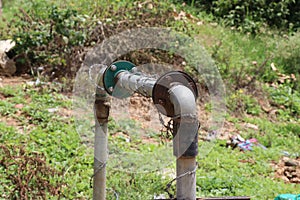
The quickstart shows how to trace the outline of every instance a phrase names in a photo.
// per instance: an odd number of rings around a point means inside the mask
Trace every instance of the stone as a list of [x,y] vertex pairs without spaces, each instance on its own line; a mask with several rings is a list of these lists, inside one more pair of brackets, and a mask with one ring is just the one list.
[[16,67],[15,62],[11,59],[8,58],[6,54],[7,53],[1,53],[0,51],[0,74],[5,75],[13,75],[16,71]]
[[9,39],[7,40],[1,40],[0,43],[0,52],[5,52],[5,53],[12,49],[15,45],[15,41],[14,43],[13,41]]
[[14,61],[8,57],[6,53],[15,46],[15,43],[11,40],[3,40],[1,41],[0,42],[0,74],[5,75],[13,75],[16,71],[16,66]]

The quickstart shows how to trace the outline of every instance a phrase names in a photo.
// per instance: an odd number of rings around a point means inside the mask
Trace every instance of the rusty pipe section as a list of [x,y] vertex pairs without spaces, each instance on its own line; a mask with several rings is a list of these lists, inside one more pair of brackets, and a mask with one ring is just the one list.
[[[97,87],[96,92],[94,105],[95,125],[94,148],[94,158],[93,191],[93,200],[106,200],[106,163],[108,156],[107,148],[108,138],[108,120],[110,108],[110,99],[109,95],[107,95],[106,91],[101,88],[102,87]],[[99,86],[101,86],[102,82],[103,81],[99,80]],[[101,74],[104,72],[102,70],[99,77],[102,78]]]

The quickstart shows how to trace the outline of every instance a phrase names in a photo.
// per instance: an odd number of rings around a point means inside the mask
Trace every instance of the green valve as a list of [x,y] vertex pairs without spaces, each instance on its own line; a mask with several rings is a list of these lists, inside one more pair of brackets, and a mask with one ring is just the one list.
[[127,71],[131,71],[135,66],[133,63],[126,61],[119,61],[112,63],[105,71],[103,75],[103,83],[104,87],[108,94],[118,98],[125,98],[131,95],[126,91],[124,91],[116,87],[117,81],[117,75],[121,72]]

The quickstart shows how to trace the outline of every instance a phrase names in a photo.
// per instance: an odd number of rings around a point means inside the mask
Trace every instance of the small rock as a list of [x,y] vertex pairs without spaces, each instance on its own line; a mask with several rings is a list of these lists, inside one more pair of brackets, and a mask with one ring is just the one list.
[[274,63],[271,63],[271,69],[274,71],[278,71],[278,69],[276,68]]
[[197,22],[198,27],[199,26],[204,24],[204,22],[202,21],[198,21],[200,22]]
[[22,104],[17,104],[13,107],[17,109],[21,109],[25,106]]
[[218,23],[212,22],[214,23],[210,23],[211,26],[216,27],[218,26]]
[[167,197],[163,194],[158,194],[160,195],[155,196],[157,195],[154,195],[154,199],[166,199]]
[[285,161],[285,166],[296,166],[299,164],[291,160],[287,160],[289,161]]
[[260,129],[257,127],[259,126],[253,125],[255,124],[246,123],[244,125],[246,128],[250,128],[256,130]]
[[46,110],[50,113],[53,113],[58,111],[58,108],[50,108]]
[[153,8],[153,4],[149,3],[147,6],[148,9],[152,10]]
[[0,73],[4,74],[5,75],[12,75],[16,72],[16,68],[15,63],[12,59],[9,59],[5,52],[1,52],[0,50]]
[[0,52],[5,52],[5,53],[7,52],[15,46],[15,42],[14,42],[11,40],[4,40],[0,41]]
[[256,66],[257,65],[257,61],[252,61],[252,64]]
[[280,177],[282,178],[285,183],[288,183],[290,180],[285,176]]
[[7,52],[15,46],[15,43],[11,40],[4,40],[0,41],[0,73],[4,74],[5,75],[12,75],[16,72],[16,68],[15,63],[11,58],[10,60],[6,54],[6,52]]
[[34,86],[35,84],[35,82],[33,81],[29,81],[25,83],[29,86]]

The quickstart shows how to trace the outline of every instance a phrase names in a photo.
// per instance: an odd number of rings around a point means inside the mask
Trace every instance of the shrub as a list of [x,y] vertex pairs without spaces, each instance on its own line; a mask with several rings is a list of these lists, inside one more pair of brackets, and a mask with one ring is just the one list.
[[79,15],[76,10],[66,9],[60,9],[54,5],[43,13],[44,7],[36,6],[28,12],[20,8],[20,14],[17,15],[17,20],[11,22],[11,25],[18,27],[16,32],[15,30],[12,35],[13,39],[17,44],[9,55],[13,55],[19,67],[17,72],[27,72],[30,70],[35,73],[39,67],[51,73],[52,71],[58,72],[57,67],[61,73],[68,73],[67,68],[69,71],[71,67],[71,57],[74,51],[74,48],[79,48],[83,46],[86,40],[87,31],[84,27],[86,17]]
[[280,41],[274,57],[274,62],[278,67],[282,69],[285,74],[289,75],[293,74],[296,78],[296,80],[291,83],[290,86],[297,91],[299,91],[300,89],[300,32],[299,32],[294,34],[294,35],[290,37]]
[[187,2],[193,5],[193,6],[198,7],[207,12],[211,13],[218,19],[224,19],[225,23],[229,26],[233,26],[242,31],[246,32],[257,33],[264,24],[284,30],[291,29],[295,30],[300,28],[300,24],[299,20],[300,16],[300,1],[290,0],[233,0],[191,0]]

